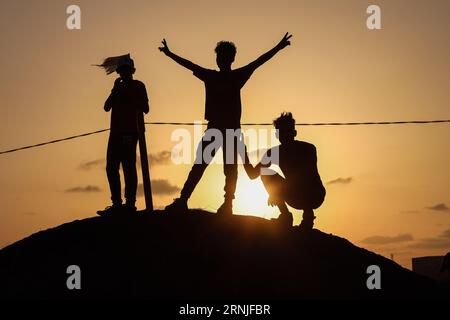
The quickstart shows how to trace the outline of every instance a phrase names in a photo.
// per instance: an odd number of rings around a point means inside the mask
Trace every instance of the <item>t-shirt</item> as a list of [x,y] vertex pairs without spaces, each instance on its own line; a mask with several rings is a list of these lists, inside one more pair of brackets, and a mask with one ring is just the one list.
[[241,102],[240,91],[255,69],[251,64],[244,67],[228,71],[219,71],[207,69],[199,67],[193,72],[195,76],[204,82],[206,95],[205,102],[205,119],[208,120],[211,126],[226,128],[236,128],[240,127],[241,109]]
[[[268,150],[262,159],[262,163],[278,165],[286,179],[293,187],[297,186],[300,188],[308,188],[317,190],[324,189],[317,167],[317,155],[315,145],[302,141],[298,141],[296,140],[291,143],[285,144],[281,144]],[[278,152],[278,162],[275,156]]]
[[145,127],[142,113],[148,113],[149,109],[148,102],[148,97],[144,83],[137,80],[130,80],[132,81],[119,83],[117,87],[113,89],[105,104],[112,108],[110,127],[112,133],[126,134],[129,133],[139,133],[137,122],[139,118],[139,127],[145,132]]

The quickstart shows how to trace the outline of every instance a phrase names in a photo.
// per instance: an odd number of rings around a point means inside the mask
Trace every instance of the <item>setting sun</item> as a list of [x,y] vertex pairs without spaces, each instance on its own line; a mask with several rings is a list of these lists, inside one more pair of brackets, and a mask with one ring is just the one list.
[[279,216],[278,215],[277,211],[273,208],[267,205],[268,195],[260,179],[255,180],[251,180],[245,177],[245,172],[242,172],[241,176],[240,174],[241,181],[239,181],[237,187],[235,204],[237,213],[242,214],[256,216],[260,216],[268,219]]

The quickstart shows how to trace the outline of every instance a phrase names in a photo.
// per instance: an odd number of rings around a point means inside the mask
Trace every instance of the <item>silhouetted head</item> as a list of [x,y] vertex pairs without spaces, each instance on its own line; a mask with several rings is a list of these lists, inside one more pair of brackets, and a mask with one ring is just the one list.
[[123,80],[128,80],[132,79],[136,69],[134,67],[134,60],[128,57],[124,57],[124,58],[120,60],[117,68],[116,71],[120,76]]
[[233,42],[225,41],[219,41],[215,49],[216,55],[216,62],[220,70],[223,71],[229,70],[231,69],[231,65],[234,61],[236,53],[236,47],[234,43]]
[[294,141],[295,138],[297,134],[297,132],[295,128],[295,120],[290,112],[283,112],[280,116],[273,121],[274,126],[277,130],[276,136],[280,140],[281,144],[288,143]]

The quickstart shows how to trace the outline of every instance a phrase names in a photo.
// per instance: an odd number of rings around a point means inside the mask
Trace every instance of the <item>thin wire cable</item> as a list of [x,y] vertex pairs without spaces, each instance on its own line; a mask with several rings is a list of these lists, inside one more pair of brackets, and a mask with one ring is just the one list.
[[[444,123],[450,123],[450,119],[448,120],[422,120],[400,121],[390,121],[368,122],[335,122],[313,123],[296,123],[296,126],[341,126],[364,125],[387,125],[410,124],[421,124]],[[145,124],[156,125],[172,125],[176,126],[185,125],[207,125],[207,123],[199,122],[145,122]],[[273,123],[242,123],[241,126],[269,126],[273,125]]]
[[[400,121],[391,121],[369,122],[338,122],[316,123],[297,123],[296,126],[345,126],[368,125],[389,125],[412,124],[427,124],[446,123],[450,123],[450,119],[448,120],[422,120]],[[99,130],[63,138],[41,143],[26,146],[3,151],[0,152],[0,155],[11,153],[23,150],[28,149],[45,146],[51,144],[74,139],[87,136],[109,131],[111,129],[103,129]],[[192,125],[207,125],[207,123],[193,122],[145,122],[145,124],[154,125],[171,125],[175,126]],[[241,126],[265,126],[272,125],[272,123],[242,123]]]
[[39,147],[64,141],[74,139],[81,137],[97,134],[103,132],[111,130],[109,129],[101,129],[103,130],[99,130],[91,132],[81,134],[64,138],[36,144],[8,150],[0,152],[0,155],[8,153],[10,153],[18,151],[32,148]]

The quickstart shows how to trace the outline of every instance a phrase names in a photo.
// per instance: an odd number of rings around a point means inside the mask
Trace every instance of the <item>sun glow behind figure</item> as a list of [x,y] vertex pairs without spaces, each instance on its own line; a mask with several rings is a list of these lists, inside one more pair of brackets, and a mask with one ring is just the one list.
[[277,217],[279,213],[276,207],[271,207],[267,205],[268,195],[260,179],[252,180],[245,176],[245,171],[239,171],[239,179],[237,186],[235,202],[235,208],[234,210],[236,214],[258,216],[269,219],[272,218]]
[[[268,206],[268,194],[260,178],[253,180],[249,179],[244,169],[243,170],[241,159],[239,159],[239,177],[236,190],[235,205],[234,203],[235,208],[234,212],[237,214],[257,216],[269,219],[278,217],[280,211],[275,207]],[[262,141],[257,141],[257,147],[252,149],[251,145],[255,146],[247,139],[246,144],[249,149],[248,155],[251,163],[254,165],[260,161],[268,149],[278,144],[278,140],[275,137],[275,133],[272,129],[269,133],[273,136],[269,137],[266,135],[259,133],[259,138],[269,139],[262,143]],[[276,164],[269,167],[281,175],[284,176],[280,169]]]

